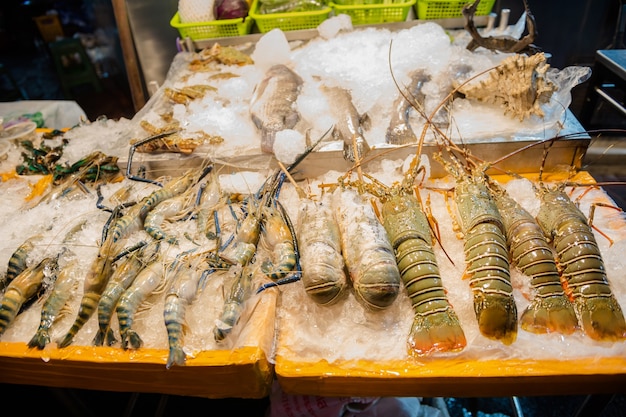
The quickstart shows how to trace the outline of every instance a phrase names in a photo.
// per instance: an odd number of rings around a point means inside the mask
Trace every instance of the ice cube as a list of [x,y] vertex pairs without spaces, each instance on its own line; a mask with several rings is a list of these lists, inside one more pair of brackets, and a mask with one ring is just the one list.
[[317,28],[319,34],[322,38],[327,39],[333,38],[335,36],[342,30],[349,31],[353,29],[350,15],[344,14],[340,14],[330,18],[323,21]]
[[273,148],[275,157],[280,161],[286,164],[290,164],[295,161],[298,155],[302,154],[306,148],[306,137],[297,131],[290,129],[286,129],[276,133],[276,135]]
[[261,37],[257,43],[254,51],[251,56],[254,61],[256,67],[264,71],[277,64],[288,64],[291,59],[290,54],[291,50],[287,40],[283,31],[277,28],[268,32]]
[[219,175],[219,179],[220,189],[225,193],[237,193],[248,194],[256,192],[263,184],[266,178],[260,172],[244,171],[235,173]]

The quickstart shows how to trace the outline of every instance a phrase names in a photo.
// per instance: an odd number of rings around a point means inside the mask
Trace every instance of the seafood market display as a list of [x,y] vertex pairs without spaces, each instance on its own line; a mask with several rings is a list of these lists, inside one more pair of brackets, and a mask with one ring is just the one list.
[[[0,268],[0,343],[22,344],[42,353],[82,346],[126,351],[157,350],[164,369],[184,367],[201,352],[260,346],[268,356],[306,362],[354,360],[425,361],[438,358],[481,359],[560,359],[623,356],[626,351],[626,281],[622,276],[626,234],[626,219],[601,188],[589,186],[589,177],[569,169],[549,172],[536,160],[536,175],[491,171],[500,161],[481,160],[464,145],[475,142],[552,139],[566,126],[570,89],[589,76],[585,68],[553,69],[541,53],[520,54],[530,43],[506,51],[473,42],[467,32],[450,35],[432,21],[397,31],[375,28],[339,31],[333,36],[289,43],[279,29],[264,35],[256,45],[222,46],[176,56],[166,82],[133,120],[97,120],[49,137],[37,133],[27,141],[14,142],[9,156],[0,162],[2,205]],[[308,175],[301,167],[311,158],[320,157],[332,155],[320,175]],[[428,142],[438,150],[431,159],[420,152]],[[384,151],[408,147],[408,156],[387,155]],[[437,164],[447,175],[434,177],[432,164]]]

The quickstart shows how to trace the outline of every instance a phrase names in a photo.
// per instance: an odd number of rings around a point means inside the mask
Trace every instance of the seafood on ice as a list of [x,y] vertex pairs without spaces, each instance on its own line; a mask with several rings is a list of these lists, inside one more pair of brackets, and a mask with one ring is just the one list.
[[268,153],[272,153],[276,133],[282,130],[293,129],[300,119],[300,115],[297,110],[295,104],[303,82],[302,78],[286,65],[273,65],[266,73],[264,78],[256,87],[250,102],[250,114],[255,124],[261,132],[261,150]]
[[[315,136],[334,125],[333,140],[324,142],[324,152],[341,146],[347,161],[354,161],[354,156],[361,158],[368,150],[417,142],[413,132],[424,126],[428,116],[439,129],[447,128],[452,118],[458,122],[450,134],[458,133],[466,141],[486,141],[483,123],[470,123],[478,118],[467,115],[477,113],[487,121],[493,136],[515,139],[540,135],[557,128],[563,118],[570,89],[583,80],[585,67],[568,67],[581,73],[579,77],[567,74],[563,77],[545,73],[559,72],[537,57],[510,52],[470,51],[465,48],[468,39],[460,33],[447,32],[435,22],[425,22],[414,27],[398,30],[352,28],[340,31],[331,39],[316,38],[302,42],[289,42],[282,31],[272,31],[261,38],[250,55],[255,57],[254,62],[211,62],[210,66],[198,67],[208,50],[176,56],[171,80],[140,115],[140,122],[154,133],[174,128],[179,131],[146,148],[161,152],[209,153],[218,157],[240,155],[239,149],[261,156],[274,155],[284,163],[307,147],[303,136]],[[174,102],[165,90],[190,93]],[[488,70],[490,74],[462,85],[466,80]],[[429,131],[426,140],[432,141]]]
[[[549,339],[550,347],[557,343],[552,334],[529,333],[523,315],[519,334],[516,307],[521,300],[507,262],[509,245],[504,224],[491,200],[489,185],[458,177],[456,204],[462,208],[465,243],[456,242],[440,193],[424,188],[419,191],[439,205],[432,215],[447,229],[438,246],[421,218],[414,229],[390,230],[406,221],[393,216],[405,206],[416,212],[413,195],[400,202],[392,198],[380,214],[368,197],[350,188],[339,187],[316,202],[293,199],[295,186],[286,180],[280,192],[246,184],[236,191],[216,189],[200,196],[200,169],[180,175],[153,170],[141,181],[125,178],[101,188],[107,196],[133,187],[132,197],[126,197],[111,210],[102,209],[91,192],[42,200],[2,222],[2,232],[11,238],[6,251],[20,254],[22,242],[30,242],[23,249],[41,249],[44,245],[28,239],[24,232],[41,233],[50,225],[58,237],[63,235],[58,219],[69,215],[91,219],[75,248],[80,251],[82,273],[67,282],[73,297],[57,299],[33,345],[40,348],[52,339],[60,350],[71,344],[91,344],[96,343],[128,348],[171,348],[171,356],[164,354],[163,365],[176,366],[188,362],[193,351],[238,346],[264,301],[279,293],[280,324],[293,331],[289,317],[315,336],[308,338],[311,353],[325,340],[313,333],[321,329],[340,337],[358,339],[360,335],[383,329],[374,343],[394,343],[388,354],[405,359],[407,339],[418,354],[476,355],[497,350],[515,357],[518,348]],[[609,265],[597,261],[598,254],[589,241],[576,241],[586,260],[607,271],[586,282],[588,276],[580,261],[565,251],[559,261],[569,286],[564,293],[580,299],[574,303],[586,333],[560,331],[561,342],[578,346],[607,341],[621,347],[623,330],[617,308],[625,299],[623,285],[610,283],[614,301],[608,295]],[[302,87],[313,78],[303,76],[302,64],[271,66],[245,109],[246,122],[262,131],[264,151],[272,153],[275,134],[299,124]],[[344,115],[335,131],[345,130],[341,145],[384,139],[393,110],[396,126],[413,123],[407,103],[392,94],[363,112],[363,95],[350,80],[329,83],[341,99],[331,100],[335,113]],[[504,66],[511,75],[519,65],[524,68],[525,91],[511,88],[504,72],[491,91],[510,90],[520,98],[509,112],[537,117],[552,87],[540,74],[548,73],[540,53],[529,58],[516,56]],[[120,287],[130,291],[115,303],[107,290],[108,283],[116,283],[115,272],[141,251],[129,256],[126,251],[142,240],[160,245],[158,260],[143,257]],[[25,312],[35,317],[27,337],[16,333],[28,318],[9,316],[2,341],[28,342],[40,323],[42,303],[33,303]],[[197,97],[172,105],[172,114],[184,121],[184,116],[209,117],[199,104],[210,101],[226,110],[228,101]],[[617,324],[594,335],[592,307],[608,304]],[[417,74],[409,95],[419,102],[438,72],[429,69]],[[437,331],[436,317],[442,317],[449,340],[440,351],[424,341],[428,331]],[[191,253],[206,258],[177,276],[170,266],[178,255]],[[74,321],[48,326],[59,314],[59,304],[73,304]],[[220,80],[245,89],[252,70],[240,68],[237,76]],[[381,173],[394,175],[402,162],[387,160],[380,158]],[[365,141],[362,112],[379,121]],[[5,189],[24,179],[19,177],[0,183],[7,206],[14,197]],[[234,170],[257,169],[262,177],[277,179],[279,175],[267,168],[234,166]],[[414,269],[433,267],[436,258],[440,276],[419,276]],[[349,355],[354,343],[333,343],[337,356]],[[101,327],[94,316],[104,301],[111,301]],[[286,230],[286,212],[298,214],[298,228]],[[360,315],[357,327],[340,328],[349,313]],[[467,259],[469,286],[454,274]],[[548,297],[557,293],[533,279],[532,288]],[[8,268],[23,270],[29,265],[13,258]],[[277,280],[302,274],[302,280],[279,285]],[[276,284],[277,290],[256,292],[266,282]],[[587,238],[595,231],[578,229],[572,235]],[[551,223],[550,230],[569,231],[568,225]],[[483,265],[497,272],[488,277],[481,275]],[[177,125],[182,129],[199,124],[197,119]],[[565,244],[561,236],[550,236],[555,246]],[[472,97],[472,83],[459,92]],[[295,304],[297,313],[303,313],[308,323],[288,309]],[[227,135],[216,151],[232,143]],[[163,158],[187,158],[187,155],[165,154]],[[422,301],[439,306],[421,310]],[[21,218],[35,222],[26,229]],[[108,144],[94,139],[94,147]],[[444,32],[446,47],[453,47]],[[278,240],[269,243],[269,232]],[[430,283],[428,296],[421,292]],[[212,174],[210,181],[223,181]],[[148,307],[144,301],[159,301]],[[381,44],[389,45],[389,34]],[[469,293],[469,303],[461,294]],[[324,236],[313,235],[323,229]]]

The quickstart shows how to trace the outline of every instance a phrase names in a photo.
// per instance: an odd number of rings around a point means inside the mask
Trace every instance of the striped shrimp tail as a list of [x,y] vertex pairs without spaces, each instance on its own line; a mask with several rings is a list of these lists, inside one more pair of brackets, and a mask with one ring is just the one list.
[[10,325],[13,321],[17,315],[23,303],[23,298],[19,292],[8,290],[5,294],[0,307],[0,335],[2,335]]
[[114,310],[124,290],[124,287],[111,283],[105,290],[98,305],[98,317],[99,329],[92,343],[96,346],[101,346],[105,343],[109,346],[111,346],[117,342],[113,332],[110,328],[110,325]]
[[164,319],[168,336],[169,350],[169,355],[166,367],[168,369],[173,365],[177,365],[181,366],[185,364],[186,356],[182,348],[182,342],[185,329],[184,319],[186,311],[186,306],[184,301],[175,294],[170,294],[166,299],[164,311]]
[[124,350],[131,349],[138,349],[143,346],[143,341],[139,335],[134,329],[128,329],[122,333],[122,346]]
[[95,312],[100,298],[100,294],[88,293],[83,296],[77,316],[73,324],[65,336],[58,342],[58,346],[61,348],[69,346],[78,332]]
[[186,359],[186,355],[181,346],[170,346],[169,354],[166,366],[166,369],[170,369],[174,365],[181,366],[185,365]]
[[418,356],[426,355],[436,352],[453,352],[462,350],[467,344],[466,339],[458,318],[454,311],[450,308],[445,308],[439,311],[432,311],[428,314],[419,314],[415,316],[411,331],[408,340],[408,344],[409,352]]
[[27,259],[29,252],[33,250],[34,246],[32,242],[28,241],[17,248],[17,249],[11,256],[9,260],[5,277],[5,280],[3,281],[2,288],[7,285],[22,272],[27,269]]
[[100,328],[97,332],[92,342],[94,346],[103,346],[105,345],[110,346],[114,345],[117,341],[114,334],[113,330],[108,327],[106,328]]
[[118,306],[116,310],[118,318],[122,347],[124,349],[138,349],[144,344],[137,332],[132,329],[132,325],[134,320],[135,309],[131,309],[127,304],[128,304],[127,300],[123,298]]
[[563,294],[544,297],[536,297],[530,304],[523,313],[520,319],[520,325],[523,330],[535,333],[548,333],[555,332],[566,335],[574,333],[578,327],[578,320],[572,305],[569,299]]
[[36,348],[40,350],[44,349],[47,344],[50,343],[50,338],[48,330],[44,328],[39,328],[35,334],[28,343],[28,348]]

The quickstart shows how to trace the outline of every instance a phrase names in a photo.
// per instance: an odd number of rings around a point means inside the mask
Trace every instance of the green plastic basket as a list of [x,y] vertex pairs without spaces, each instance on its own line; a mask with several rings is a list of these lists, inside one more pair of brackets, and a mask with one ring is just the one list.
[[[470,0],[453,0],[449,1],[437,0],[417,0],[416,8],[418,19],[434,19],[457,18],[462,17],[462,10],[465,5],[470,3]],[[476,14],[477,16],[489,14],[493,7],[495,0],[481,0],[477,7]]]
[[[400,1],[386,4],[358,4],[353,0],[348,0],[351,4],[345,4],[348,1],[343,2],[344,4],[339,4],[332,2],[330,3],[335,15],[341,14],[345,14],[350,16],[353,25],[365,24],[369,24],[405,21],[412,6],[415,5],[416,0]],[[355,0],[362,3],[364,0]]]
[[190,38],[195,41],[204,39],[224,37],[228,37],[245,35],[250,33],[253,24],[253,20],[249,15],[245,18],[217,20],[204,22],[181,23],[178,11],[170,21],[170,25],[179,31],[181,39]]
[[258,0],[254,0],[251,7],[249,14],[254,20],[260,32],[265,33],[277,28],[286,31],[309,29],[314,29],[321,23],[328,18],[332,10],[331,7],[325,7],[319,10],[299,12],[279,13],[263,14],[259,12],[259,4]]

